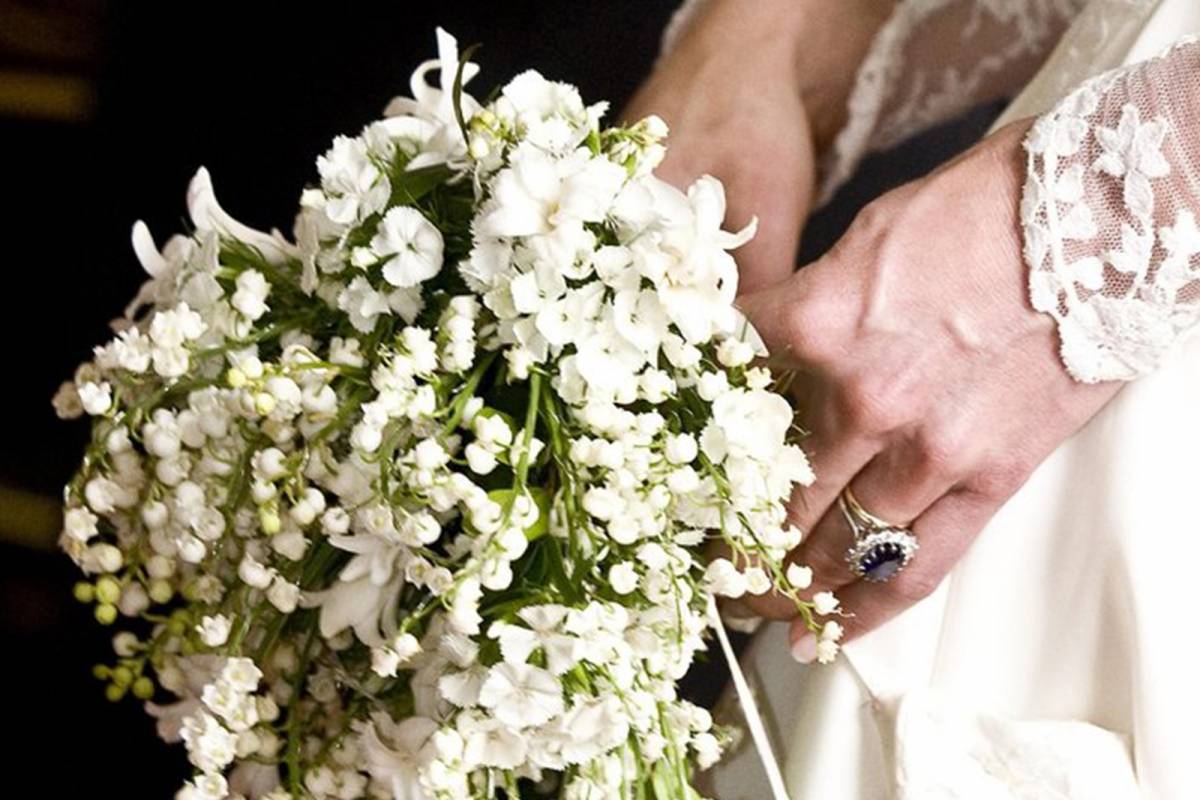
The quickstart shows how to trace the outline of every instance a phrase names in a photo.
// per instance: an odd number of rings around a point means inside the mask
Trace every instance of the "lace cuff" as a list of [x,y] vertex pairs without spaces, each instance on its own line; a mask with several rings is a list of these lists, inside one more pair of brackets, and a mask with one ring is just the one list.
[[1029,295],[1033,307],[1056,318],[1061,357],[1069,373],[1078,381],[1130,380],[1152,370],[1200,319],[1200,232],[1195,215],[1200,202],[1200,38],[1187,36],[1159,57],[1107,72],[1085,82],[1035,122],[1024,143],[1028,158],[1021,213],[1025,260],[1030,270]]

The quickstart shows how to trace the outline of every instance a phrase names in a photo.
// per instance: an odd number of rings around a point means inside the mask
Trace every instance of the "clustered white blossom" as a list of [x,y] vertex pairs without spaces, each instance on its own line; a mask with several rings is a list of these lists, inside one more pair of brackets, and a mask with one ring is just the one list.
[[[164,739],[184,742],[196,773],[179,798],[431,799],[537,795],[567,798],[690,797],[690,773],[716,761],[726,740],[707,712],[680,698],[676,685],[705,644],[709,595],[785,594],[820,638],[821,660],[832,658],[841,632],[832,595],[801,599],[812,571],[783,558],[800,540],[783,507],[793,488],[814,478],[801,448],[788,442],[793,412],[755,361],[762,346],[732,305],[738,279],[730,251],[754,233],[725,233],[723,187],[707,176],[683,193],[654,176],[666,130],[659,119],[602,131],[603,105],[585,106],[574,88],[526,71],[484,106],[452,89],[477,71],[439,30],[439,57],[416,70],[410,98],[398,98],[357,137],[339,136],[317,163],[320,185],[303,191],[292,241],[245,227],[223,212],[202,169],[188,191],[195,232],[157,248],[144,225],[134,226],[134,249],[150,276],[112,340],[55,397],[60,413],[93,417],[93,440],[68,491],[62,545],[90,578],[75,589],[106,625],[121,616],[147,621],[115,637],[117,664],[96,668],[114,700],[129,692],[146,701]],[[713,541],[725,542],[727,558],[705,555]]]

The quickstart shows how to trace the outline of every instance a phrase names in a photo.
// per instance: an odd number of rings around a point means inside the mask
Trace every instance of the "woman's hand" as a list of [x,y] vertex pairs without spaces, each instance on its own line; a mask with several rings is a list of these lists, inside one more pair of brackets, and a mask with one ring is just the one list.
[[708,0],[695,13],[671,49],[622,115],[629,120],[656,113],[668,123],[671,131],[666,159],[655,174],[682,187],[706,172],[721,179],[726,186],[728,228],[739,229],[757,215],[759,220],[758,235],[738,252],[741,291],[763,289],[787,277],[794,269],[799,239],[814,193],[816,152],[838,127],[857,65],[892,0],[768,0]]
[[[843,621],[847,639],[869,631],[933,591],[984,525],[1053,449],[1090,419],[1116,393],[1120,383],[1076,383],[1060,363],[1054,320],[1030,307],[1018,219],[1026,121],[1004,128],[934,174],[889,193],[867,207],[831,252],[773,289],[745,297],[740,303],[767,341],[774,358],[804,374],[803,427],[814,432],[806,444],[818,481],[792,500],[791,518],[806,534],[793,559],[814,569],[816,580],[810,591],[834,590],[848,616]],[[888,583],[857,581],[843,559],[853,537],[836,504],[837,495],[848,483],[864,508],[892,523],[910,524],[921,546],[911,563]],[[817,644],[802,623],[793,623],[793,651],[799,660],[812,660]],[[766,599],[751,604],[763,615],[786,618],[795,613],[790,603]]]

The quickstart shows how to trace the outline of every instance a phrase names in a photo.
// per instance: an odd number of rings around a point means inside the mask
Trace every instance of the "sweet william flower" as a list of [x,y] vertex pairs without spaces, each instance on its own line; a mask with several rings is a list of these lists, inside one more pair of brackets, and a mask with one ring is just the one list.
[[715,398],[712,408],[713,416],[705,432],[705,453],[718,462],[724,459],[724,454],[768,462],[782,449],[786,434],[793,421],[793,410],[784,398],[772,391],[733,389]]
[[563,712],[562,684],[549,671],[527,664],[513,664],[505,662],[492,667],[480,690],[479,702],[481,706],[492,710],[497,720],[515,730],[542,724]]
[[430,796],[422,785],[420,770],[436,756],[436,750],[430,738],[438,731],[438,723],[426,717],[415,716],[396,722],[382,712],[374,713],[369,722],[358,723],[367,769],[372,777],[390,789],[393,800],[429,800]]
[[390,309],[388,297],[382,293],[374,289],[366,278],[360,275],[354,278],[348,287],[339,294],[337,300],[338,308],[348,314],[351,323],[355,329],[363,333],[369,333],[373,330],[376,318],[381,314],[387,313]]
[[383,275],[389,284],[398,287],[413,287],[436,275],[442,267],[444,243],[441,232],[416,209],[404,206],[391,208],[381,220],[378,231],[371,242],[371,250],[379,256],[386,257],[383,268]]

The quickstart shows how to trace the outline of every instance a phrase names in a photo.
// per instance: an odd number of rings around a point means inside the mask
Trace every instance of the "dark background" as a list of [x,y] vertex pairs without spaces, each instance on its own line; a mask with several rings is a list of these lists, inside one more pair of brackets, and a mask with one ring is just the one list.
[[[58,524],[58,494],[74,468],[86,437],[86,423],[57,421],[49,401],[60,382],[108,336],[107,320],[119,314],[144,277],[128,241],[133,221],[144,219],[160,245],[186,224],[185,187],[199,165],[209,167],[219,200],[234,217],[259,229],[279,228],[289,235],[300,190],[316,177],[315,159],[338,133],[355,134],[397,94],[408,94],[408,75],[421,61],[435,56],[434,27],[441,24],[465,45],[481,41],[482,74],[469,87],[476,97],[527,67],[578,85],[586,101],[609,99],[615,114],[650,68],[675,0],[388,3],[287,4],[99,2],[0,2],[0,164],[4,197],[0,338],[6,352],[0,379],[6,425],[0,444],[0,679],[9,700],[8,733],[18,743],[7,764],[52,767],[52,772],[33,771],[47,788],[37,796],[170,797],[187,769],[182,749],[157,742],[151,721],[132,699],[112,706],[89,673],[91,664],[109,658],[108,636],[69,595],[77,570],[54,546]],[[890,186],[920,174],[981,133],[991,114],[982,113],[948,131],[927,135],[885,160],[875,158],[807,230],[803,262],[831,244],[863,202]],[[689,677],[689,690],[699,701],[711,702],[725,678],[714,664]]]

